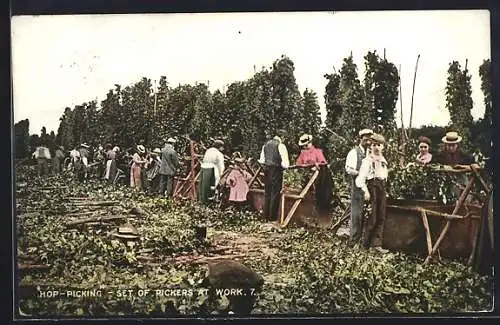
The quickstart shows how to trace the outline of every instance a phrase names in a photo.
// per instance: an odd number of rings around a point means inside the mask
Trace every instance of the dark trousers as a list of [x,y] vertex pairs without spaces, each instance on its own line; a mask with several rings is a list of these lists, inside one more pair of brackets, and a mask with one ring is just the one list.
[[152,194],[158,194],[159,192],[159,188],[161,179],[161,175],[157,174],[153,179],[149,180],[147,180],[147,182],[149,189],[149,193]]
[[61,163],[59,159],[58,158],[54,158],[53,160],[52,158],[52,172],[53,174],[57,174],[61,172]]
[[160,179],[159,192],[160,195],[164,195],[168,197],[172,197],[173,195],[173,180],[174,176],[170,175],[159,174]]
[[263,212],[264,217],[268,220],[277,221],[279,216],[278,214],[280,202],[280,193],[282,188],[283,178],[283,168],[276,166],[266,166],[264,169],[264,181],[265,199],[264,203]]
[[363,240],[363,244],[365,248],[382,246],[383,242],[383,234],[386,217],[387,200],[385,186],[385,181],[378,179],[372,179],[367,182],[367,186],[370,193],[372,208],[371,214],[368,215],[366,222],[364,225]]
[[48,174],[48,160],[45,158],[38,158],[37,160],[38,172],[38,176],[43,176]]

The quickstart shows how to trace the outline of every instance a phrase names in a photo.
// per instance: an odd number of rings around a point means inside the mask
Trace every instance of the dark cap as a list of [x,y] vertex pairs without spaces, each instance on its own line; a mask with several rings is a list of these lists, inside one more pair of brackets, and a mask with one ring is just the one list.
[[418,139],[419,143],[425,143],[430,146],[432,142],[431,141],[429,138],[424,136],[420,136]]

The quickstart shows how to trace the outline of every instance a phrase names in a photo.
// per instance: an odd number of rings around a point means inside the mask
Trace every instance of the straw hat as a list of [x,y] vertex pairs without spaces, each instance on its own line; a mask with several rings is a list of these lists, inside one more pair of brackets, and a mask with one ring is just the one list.
[[173,138],[171,137],[167,139],[167,143],[172,143],[170,144],[176,143],[176,140]]
[[89,148],[91,146],[87,145],[89,144],[83,143],[79,146],[86,148]]
[[359,131],[358,134],[361,137],[365,135],[371,135],[373,134],[373,130],[369,129],[363,129]]
[[445,136],[442,138],[442,142],[444,143],[451,144],[456,144],[461,142],[462,141],[462,137],[456,132],[452,131],[454,132],[447,132]]
[[311,142],[313,138],[312,135],[308,134],[304,134],[300,137],[298,145],[301,146],[305,145]]
[[375,143],[383,144],[385,143],[385,139],[382,135],[374,133],[374,134],[371,135],[370,139]]
[[137,147],[136,147],[139,153],[145,153],[145,147],[142,145],[137,145]]
[[161,154],[161,149],[159,148],[155,148],[153,151],[153,153],[160,154]]

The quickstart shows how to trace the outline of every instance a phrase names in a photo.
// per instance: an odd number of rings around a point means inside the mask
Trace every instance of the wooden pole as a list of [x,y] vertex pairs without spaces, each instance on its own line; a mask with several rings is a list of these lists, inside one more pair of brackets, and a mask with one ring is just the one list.
[[[441,243],[449,229],[451,221],[447,220],[446,224],[437,240],[436,241],[432,250],[430,254],[429,254],[423,264],[427,264],[430,260],[432,256],[436,251],[439,247]],[[452,215],[455,215],[463,204],[468,194],[474,183],[474,178],[471,178],[465,189],[462,193],[453,210]]]
[[406,140],[406,133],[404,125],[403,112],[402,94],[401,75],[401,65],[399,65],[399,72],[400,76],[399,89],[400,109],[400,115],[401,123],[402,135],[403,145],[405,144]]
[[342,223],[343,222],[349,218],[351,210],[350,206],[344,210],[344,211],[341,217],[336,223],[331,226],[332,231],[335,232],[336,232],[337,229]]
[[195,201],[197,200],[196,192],[196,188],[195,184],[196,182],[196,178],[194,174],[195,172],[196,164],[195,159],[196,161],[196,154],[194,148],[194,143],[191,139],[190,141],[190,145],[191,161],[191,167],[192,179],[191,184],[192,196],[192,200]]
[[[285,227],[288,224],[292,217],[302,200],[303,199],[297,199],[294,203],[286,218],[281,226],[281,227]],[[316,170],[315,172],[308,183],[304,188],[300,194],[301,197],[305,197],[306,194],[309,190],[318,176],[319,174],[319,170]]]
[[415,86],[416,78],[418,66],[418,62],[420,57],[420,54],[418,54],[416,62],[415,70],[414,75],[413,85],[411,101],[410,113],[409,128],[408,137],[411,137],[412,122],[413,114],[413,105]]

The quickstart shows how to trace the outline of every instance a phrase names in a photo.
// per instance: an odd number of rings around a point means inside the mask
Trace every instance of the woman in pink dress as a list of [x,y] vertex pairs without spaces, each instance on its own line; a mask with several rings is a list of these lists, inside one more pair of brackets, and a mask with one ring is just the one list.
[[142,189],[142,175],[141,171],[147,161],[144,157],[145,151],[145,147],[142,145],[138,145],[134,154],[132,158],[132,163],[130,175],[130,186],[138,189]]
[[247,200],[247,195],[249,191],[249,187],[247,182],[251,179],[251,175],[241,167],[245,159],[239,158],[234,159],[235,164],[232,168],[226,179],[226,183],[230,190],[229,197],[229,201],[234,203],[241,208]]
[[326,164],[326,160],[323,153],[321,149],[315,147],[312,143],[313,138],[312,135],[305,134],[300,137],[298,145],[303,148],[299,156],[296,161],[296,165],[302,166],[313,165],[317,166]]

